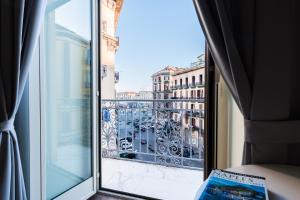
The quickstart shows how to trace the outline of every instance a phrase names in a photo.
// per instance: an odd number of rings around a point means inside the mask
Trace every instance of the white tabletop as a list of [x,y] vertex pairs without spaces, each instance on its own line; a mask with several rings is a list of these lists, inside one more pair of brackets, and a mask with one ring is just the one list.
[[265,177],[268,190],[269,198],[271,200],[296,200],[300,199],[300,166],[278,165],[246,165],[238,167],[226,169],[229,171],[248,174]]

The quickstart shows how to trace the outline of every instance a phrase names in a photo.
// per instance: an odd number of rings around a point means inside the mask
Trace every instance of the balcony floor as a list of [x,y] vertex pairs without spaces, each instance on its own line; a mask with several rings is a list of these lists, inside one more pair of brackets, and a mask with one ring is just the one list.
[[121,197],[114,195],[104,193],[100,192],[96,194],[92,197],[88,199],[91,200],[130,200],[129,198]]
[[197,190],[203,182],[203,170],[198,170],[187,169],[172,167],[167,167],[159,165],[138,162],[106,158],[102,158],[102,187],[125,192],[167,200],[193,200]]

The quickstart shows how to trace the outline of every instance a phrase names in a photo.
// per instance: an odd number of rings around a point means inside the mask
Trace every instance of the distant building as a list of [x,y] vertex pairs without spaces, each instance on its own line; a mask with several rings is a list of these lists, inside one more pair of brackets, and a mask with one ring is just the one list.
[[114,99],[116,96],[115,85],[119,80],[119,73],[115,71],[115,58],[116,52],[119,46],[119,38],[115,35],[117,27],[119,17],[123,2],[123,0],[101,0],[101,30],[101,87],[101,95],[102,99]]
[[[153,95],[154,99],[160,99],[165,100],[170,99],[174,99],[177,101],[170,101],[166,102],[164,101],[154,104],[155,106],[164,107],[170,108],[171,106],[175,110],[180,110],[180,113],[173,112],[172,118],[177,121],[181,121],[182,124],[189,133],[185,133],[185,140],[193,140],[189,143],[192,143],[198,146],[200,142],[200,136],[203,136],[204,124],[204,109],[205,87],[205,68],[204,55],[202,55],[197,57],[197,61],[192,63],[190,67],[176,67],[168,66],[159,71],[152,75],[153,83]],[[183,110],[185,115],[182,117]],[[178,99],[182,99],[182,101],[178,101]],[[192,112],[195,110],[200,112]]]
[[140,91],[138,92],[118,92],[117,95],[117,99],[122,100],[151,100],[153,99],[153,92],[151,91]]
[[137,95],[139,93],[133,92],[117,92],[116,97],[118,100],[130,100],[134,99]]
[[183,68],[181,68],[170,66],[168,66],[157,72],[152,75],[153,85],[153,98],[156,99],[170,99],[172,96],[171,84],[173,75],[177,72],[183,70]]
[[152,100],[153,98],[153,92],[151,91],[139,91],[138,94],[138,99],[145,100]]

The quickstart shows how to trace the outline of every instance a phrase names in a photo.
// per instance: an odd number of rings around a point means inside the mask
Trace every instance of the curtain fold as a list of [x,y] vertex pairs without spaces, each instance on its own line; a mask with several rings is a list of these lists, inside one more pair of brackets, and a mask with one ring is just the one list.
[[1,0],[0,5],[0,199],[7,200],[23,200],[27,199],[24,182],[17,135],[22,133],[16,133],[13,125],[16,113],[24,90],[31,59],[35,45],[38,39],[41,23],[43,19],[46,4],[46,0]]
[[300,87],[299,80],[300,68],[298,59],[300,43],[300,2],[296,0],[248,0],[244,1],[234,0],[194,0],[196,11],[210,51],[216,64],[245,119],[245,138],[243,160],[243,164],[275,163],[300,165]]

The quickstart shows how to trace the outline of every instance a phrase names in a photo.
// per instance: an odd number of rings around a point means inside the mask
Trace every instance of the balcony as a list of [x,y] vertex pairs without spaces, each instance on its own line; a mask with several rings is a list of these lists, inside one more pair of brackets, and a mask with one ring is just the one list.
[[189,117],[198,118],[202,118],[206,117],[204,115],[204,110],[194,109],[186,109],[186,115]]
[[201,87],[205,87],[205,86],[204,82],[198,82],[197,81],[196,86],[200,88]]
[[104,32],[102,32],[103,38],[108,41],[108,46],[111,47],[117,48],[119,45],[119,37],[112,36]]
[[[122,191],[144,194],[150,196],[165,188],[157,198],[172,199],[192,199],[203,178],[204,150],[203,135],[200,128],[195,126],[185,124],[183,119],[187,112],[191,112],[191,116],[200,119],[202,110],[193,109],[193,110],[175,108],[178,102],[189,102],[194,100],[176,99],[160,100],[122,100],[106,99],[101,101],[102,109],[101,131],[102,142],[101,146],[102,162],[102,167],[106,169],[106,173],[103,173],[103,179],[106,187],[120,190],[120,185],[122,185]],[[184,194],[180,188],[174,190],[179,181],[184,189]],[[149,187],[138,187],[141,182],[151,184]],[[169,184],[168,188],[162,187]]]
[[171,88],[167,88],[163,90],[165,93],[172,93],[172,92]]
[[[180,120],[176,121],[174,115],[175,112],[179,120],[187,111],[192,113],[193,117],[202,118],[199,114],[201,110],[176,109],[174,106],[170,106],[175,100],[102,100],[102,139],[104,143],[102,145],[102,156],[107,158],[122,159],[150,163],[154,164],[184,168],[203,169],[203,138],[199,137],[200,133],[192,133],[192,129],[184,126]],[[183,137],[183,133],[189,135],[188,138]],[[189,101],[191,100],[178,100],[181,102]],[[194,143],[191,143],[191,139],[194,139]],[[195,138],[191,138],[193,134]],[[167,106],[160,106],[162,105],[169,105]]]
[[188,84],[184,84],[183,87],[183,89],[188,89],[189,87],[189,85]]
[[[102,168],[109,169],[106,173],[102,173],[102,181],[103,187],[119,190],[121,186],[121,191],[138,194],[142,194],[145,196],[150,196],[158,199],[175,200],[193,199],[203,179],[203,171],[172,167],[164,167],[159,165],[148,163],[147,164],[139,162],[134,162],[126,160],[107,158],[102,158]],[[178,186],[178,182],[181,183],[179,189]],[[135,169],[133,170],[127,170],[129,169]]]
[[171,90],[176,90],[177,88],[177,87],[173,85],[169,88],[171,88]]
[[194,83],[192,83],[188,85],[190,86],[188,87],[192,88],[196,88],[196,84]]
[[177,89],[183,89],[183,85],[177,85]]

